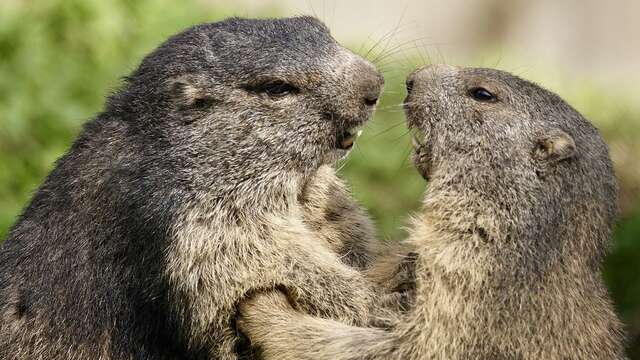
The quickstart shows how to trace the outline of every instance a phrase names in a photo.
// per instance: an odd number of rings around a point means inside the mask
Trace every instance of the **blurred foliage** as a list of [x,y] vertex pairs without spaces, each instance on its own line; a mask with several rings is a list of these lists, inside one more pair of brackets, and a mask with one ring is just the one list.
[[[235,13],[233,8],[212,8],[196,1],[175,2],[167,0],[111,1],[81,0],[0,1],[0,165],[0,239],[4,239],[10,227],[34,190],[52,168],[56,159],[69,147],[84,121],[101,110],[105,95],[119,85],[119,78],[132,71],[143,56],[170,35],[195,23],[217,20]],[[388,69],[385,95],[374,120],[369,123],[351,156],[343,165],[342,172],[351,184],[356,197],[369,209],[377,224],[382,238],[392,241],[404,236],[402,225],[410,212],[418,208],[425,184],[413,169],[409,158],[410,148],[399,104],[404,94],[403,79],[411,68],[391,65]],[[639,153],[640,135],[640,110],[620,103],[619,98],[603,95],[595,85],[579,84],[560,93],[601,127],[610,144],[621,183],[624,213],[617,230],[613,252],[605,263],[605,278],[615,299],[618,310],[629,327],[632,359],[640,359],[640,238],[640,208],[636,202],[640,187],[635,155]]]

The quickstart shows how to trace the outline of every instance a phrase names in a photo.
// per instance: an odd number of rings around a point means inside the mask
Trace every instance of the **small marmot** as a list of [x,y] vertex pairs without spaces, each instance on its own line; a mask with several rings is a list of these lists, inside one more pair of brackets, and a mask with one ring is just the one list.
[[241,306],[241,329],[262,348],[266,359],[332,359],[440,359],[444,360],[481,359],[543,359],[624,360],[622,328],[601,277],[601,264],[608,247],[616,215],[616,183],[607,147],[595,127],[558,96],[532,83],[501,71],[440,65],[426,67],[412,74],[407,80],[408,96],[406,103],[408,125],[417,131],[414,161],[419,170],[430,182],[425,194],[422,213],[413,220],[409,241],[416,249],[416,297],[413,307],[389,330],[350,326],[294,311],[277,292],[259,294]]

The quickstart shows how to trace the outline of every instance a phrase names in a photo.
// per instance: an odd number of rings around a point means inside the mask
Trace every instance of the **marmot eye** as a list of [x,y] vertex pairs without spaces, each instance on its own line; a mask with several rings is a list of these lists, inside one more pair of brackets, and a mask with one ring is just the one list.
[[470,96],[475,100],[483,102],[492,102],[497,101],[497,100],[496,96],[486,89],[481,87],[475,87],[477,88],[472,88],[469,92]]
[[285,82],[281,81],[273,81],[275,82],[270,82],[259,85],[256,89],[259,92],[263,92],[271,96],[276,97],[280,97],[298,92],[298,89],[294,86]]

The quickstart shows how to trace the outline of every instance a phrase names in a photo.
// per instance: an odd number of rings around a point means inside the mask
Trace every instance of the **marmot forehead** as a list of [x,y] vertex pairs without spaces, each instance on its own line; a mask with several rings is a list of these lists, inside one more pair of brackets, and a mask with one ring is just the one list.
[[[326,51],[326,48],[337,46],[336,41],[331,37],[329,29],[321,22],[314,18],[306,16],[280,19],[255,19],[231,18],[223,21],[196,26],[186,32],[192,31],[205,34],[211,41],[212,45],[216,46],[225,45],[240,49],[247,47],[253,47],[265,53],[272,53],[277,52],[282,55],[293,52],[303,52],[309,55]],[[261,56],[260,60],[268,60]]]
[[226,31],[266,37],[270,39],[289,39],[292,34],[303,32],[311,37],[314,36],[320,39],[330,37],[330,31],[327,26],[317,19],[310,16],[298,16],[300,17],[264,19],[249,19],[236,17],[221,21],[203,25]]
[[[504,71],[488,68],[468,68],[437,64],[424,67],[411,74],[407,80],[410,96],[406,99],[411,101],[411,106],[432,108],[437,104],[443,105],[436,108],[445,113],[456,113],[460,116],[470,116],[474,113],[482,113],[489,112],[495,115],[499,111],[509,111],[511,117],[526,118],[543,125],[558,125],[563,122],[571,126],[590,126],[577,111],[556,94],[535,83]],[[486,99],[479,99],[474,96],[474,90],[481,90],[484,96],[490,96]]]
[[432,90],[440,89],[448,92],[455,93],[455,91],[446,91],[449,90],[464,90],[469,87],[480,86],[489,84],[493,84],[501,87],[503,91],[507,91],[515,95],[530,96],[545,96],[556,101],[561,99],[553,93],[530,81],[504,71],[488,68],[459,67],[455,66],[440,64],[433,64],[421,68],[410,74],[407,80],[408,85],[412,88],[416,85],[428,88]]
[[315,18],[309,17],[295,17],[280,19],[252,19],[232,18],[218,22],[196,25],[171,37],[143,60],[139,68],[129,79],[134,80],[142,75],[142,82],[154,83],[185,74],[205,74],[219,83],[238,82],[266,74],[324,73],[332,60],[347,51],[333,39],[327,27]]

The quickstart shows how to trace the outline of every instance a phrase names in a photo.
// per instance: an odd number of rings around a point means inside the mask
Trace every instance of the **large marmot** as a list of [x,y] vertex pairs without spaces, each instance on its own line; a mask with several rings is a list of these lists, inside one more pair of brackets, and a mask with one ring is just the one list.
[[[234,324],[237,303],[250,292],[277,287],[284,289],[307,312],[360,325],[366,321],[372,296],[369,283],[356,268],[366,268],[373,234],[367,217],[352,200],[329,166],[347,154],[353,143],[356,127],[363,125],[375,107],[383,80],[373,65],[338,45],[324,25],[310,17],[257,20],[234,19],[196,26],[172,37],[147,57],[119,91],[108,99],[105,110],[92,119],[34,196],[0,250],[0,359],[233,359],[237,337]],[[313,211],[326,213],[322,219]]]

